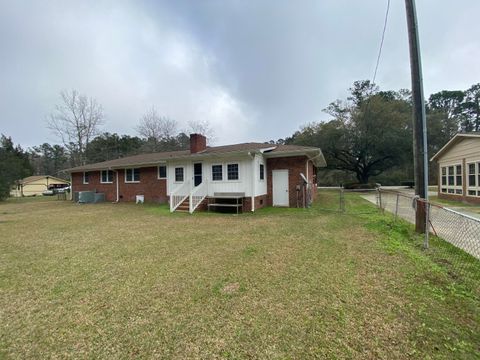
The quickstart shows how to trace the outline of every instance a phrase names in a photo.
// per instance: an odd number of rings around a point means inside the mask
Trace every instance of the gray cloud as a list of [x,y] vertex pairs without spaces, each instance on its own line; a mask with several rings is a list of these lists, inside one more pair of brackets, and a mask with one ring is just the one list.
[[[346,96],[347,90],[354,80],[371,78],[378,50],[386,1],[241,1],[218,1],[121,2],[114,1],[71,2],[57,1],[31,2],[0,2],[0,86],[1,132],[11,135],[15,141],[30,146],[54,139],[45,128],[44,119],[57,101],[59,90],[74,88],[95,98],[104,105],[107,118],[106,131],[133,134],[137,120],[148,107],[155,105],[160,112],[185,124],[190,120],[210,120],[217,130],[218,143],[274,139],[287,136],[307,122],[327,119],[322,110],[333,100]],[[418,7],[425,78],[426,94],[443,89],[464,89],[480,80],[478,37],[480,30],[474,26],[480,5],[476,0],[453,1],[418,1]],[[377,82],[383,89],[409,88],[409,65],[403,1],[392,1],[390,16]]]

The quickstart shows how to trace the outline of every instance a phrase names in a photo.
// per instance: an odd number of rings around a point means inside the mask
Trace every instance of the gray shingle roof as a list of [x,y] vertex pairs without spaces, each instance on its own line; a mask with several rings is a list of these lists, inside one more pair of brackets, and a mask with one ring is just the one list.
[[207,147],[205,150],[197,153],[191,154],[189,150],[174,151],[143,154],[131,156],[72,168],[66,170],[72,172],[118,168],[134,166],[140,167],[144,166],[152,166],[165,161],[178,159],[179,160],[187,158],[198,159],[211,156],[232,153],[245,153],[274,148],[274,149],[268,152],[275,155],[295,153],[309,154],[318,153],[324,161],[323,156],[319,148],[294,145],[278,145],[259,143],[243,143],[239,144],[211,147]]

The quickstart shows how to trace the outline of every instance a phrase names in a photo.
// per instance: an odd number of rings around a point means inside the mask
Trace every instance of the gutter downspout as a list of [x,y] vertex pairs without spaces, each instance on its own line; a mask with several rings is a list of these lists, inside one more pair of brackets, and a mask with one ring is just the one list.
[[256,166],[255,165],[255,153],[252,154],[250,151],[248,154],[251,158],[252,156],[252,186],[251,205],[251,212],[254,212],[255,210],[255,179],[256,181],[255,170]]
[[115,171],[116,175],[116,201],[113,203],[118,203],[119,201],[119,179],[118,172],[117,170],[113,170],[111,171]]

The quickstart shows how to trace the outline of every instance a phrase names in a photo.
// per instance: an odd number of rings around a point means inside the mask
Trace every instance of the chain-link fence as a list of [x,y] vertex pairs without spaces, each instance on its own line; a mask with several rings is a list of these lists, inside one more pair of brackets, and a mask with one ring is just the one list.
[[426,209],[429,227],[429,235],[434,235],[441,239],[475,257],[480,260],[480,220],[468,215],[440,205],[428,202],[412,195],[399,192],[387,191],[379,188],[379,195],[378,206],[383,210],[391,212],[394,216],[402,218],[413,224],[415,223],[416,207],[421,206]]
[[418,241],[416,245],[439,266],[445,269],[453,280],[474,291],[474,293],[480,294],[480,219],[468,215],[446,207],[426,201],[410,194],[379,189],[378,194],[378,209],[392,213],[396,219],[401,218],[413,224],[415,224],[416,208],[421,206],[425,211],[429,231],[422,236],[418,236],[413,239]]
[[345,189],[341,187],[327,187],[323,188],[318,188],[316,204],[316,208],[319,210],[354,215],[369,214],[378,213],[378,208],[370,206],[366,206],[363,204],[359,204],[354,197],[349,196],[354,194],[363,197],[372,199],[374,203],[377,203],[378,193],[378,189]]
[[[388,190],[381,188],[370,190],[350,190],[339,188],[320,188],[318,192],[315,207],[320,210],[349,215],[376,215],[388,212],[393,216],[393,221],[397,222],[400,227],[404,221],[415,225],[416,209],[420,206],[425,210],[428,221],[429,233],[409,236],[407,241],[430,258],[436,265],[446,270],[450,277],[468,288],[473,289],[480,295],[480,220],[468,215],[440,205],[428,202],[414,195],[409,190]],[[359,197],[367,200],[370,204],[359,200]]]

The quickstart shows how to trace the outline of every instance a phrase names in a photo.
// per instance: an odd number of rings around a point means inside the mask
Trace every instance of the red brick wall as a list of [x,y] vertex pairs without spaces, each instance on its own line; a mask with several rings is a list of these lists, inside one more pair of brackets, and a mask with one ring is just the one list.
[[[266,195],[259,195],[261,196],[256,196],[254,200],[255,202],[255,210],[257,210],[266,206],[267,206],[268,200],[268,196]],[[243,200],[243,212],[250,212],[252,208],[251,207],[251,197],[245,197]]]
[[480,205],[480,197],[478,197],[459,195],[449,194],[439,193],[437,198],[454,201],[463,202],[475,205]]
[[[269,206],[273,206],[272,187],[272,170],[282,170],[289,169],[289,207],[297,207],[297,195],[296,186],[302,184],[302,180],[300,174],[302,173],[306,176],[306,163],[308,158],[305,156],[299,156],[295,157],[273,158],[267,159],[267,203]],[[309,161],[309,180],[310,182],[314,173],[314,167]],[[303,199],[300,193],[299,206],[303,205]]]
[[113,183],[109,184],[104,184],[100,183],[100,171],[96,171],[94,172],[89,172],[89,184],[83,184],[83,172],[79,173],[72,173],[72,188],[73,192],[84,191],[94,191],[98,193],[105,193],[105,197],[106,201],[116,201],[116,177],[114,173]]
[[[120,201],[135,201],[135,195],[144,195],[146,202],[167,203],[166,186],[166,179],[157,179],[157,167],[140,168],[140,183],[125,183],[124,170],[118,170],[119,190]],[[106,201],[116,201],[116,173],[111,184],[104,184],[100,183],[100,171],[94,171],[89,173],[89,184],[83,184],[83,173],[72,173],[72,183],[74,192],[81,191],[95,191],[99,193],[105,193]]]

